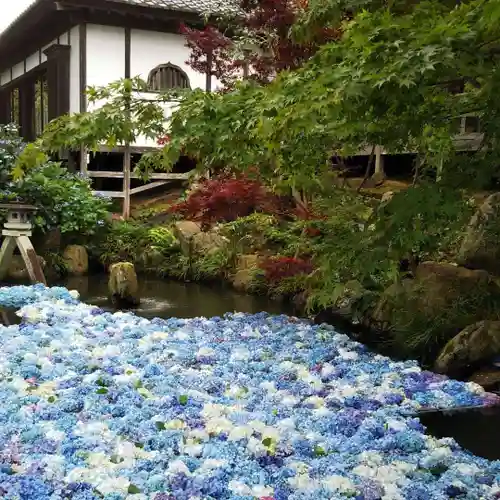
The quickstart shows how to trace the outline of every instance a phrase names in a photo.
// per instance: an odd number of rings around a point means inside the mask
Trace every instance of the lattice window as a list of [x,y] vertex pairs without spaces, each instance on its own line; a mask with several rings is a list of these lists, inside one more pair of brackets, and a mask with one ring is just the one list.
[[176,66],[169,63],[157,67],[150,72],[148,80],[148,88],[152,91],[159,91],[177,88],[190,88],[190,84],[188,76],[183,70]]

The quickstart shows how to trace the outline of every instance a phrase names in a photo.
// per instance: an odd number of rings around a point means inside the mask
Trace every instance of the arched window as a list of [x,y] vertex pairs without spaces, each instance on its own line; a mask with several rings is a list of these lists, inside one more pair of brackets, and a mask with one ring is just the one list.
[[148,79],[148,88],[152,91],[159,91],[177,88],[190,88],[190,83],[187,74],[180,68],[170,63],[168,63],[155,67],[150,73]]

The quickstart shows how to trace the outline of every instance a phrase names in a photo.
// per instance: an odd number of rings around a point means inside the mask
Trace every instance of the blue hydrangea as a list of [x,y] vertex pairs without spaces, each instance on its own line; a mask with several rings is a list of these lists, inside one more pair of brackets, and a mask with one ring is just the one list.
[[491,498],[500,490],[500,463],[487,461],[462,450],[453,440],[430,438],[416,415],[420,409],[481,406],[497,403],[499,399],[474,386],[422,371],[414,361],[396,362],[370,352],[367,348],[330,328],[283,316],[232,314],[214,318],[147,320],[130,313],[111,314],[79,302],[75,294],[63,288],[38,286],[0,288],[0,306],[19,309],[22,324],[1,328],[0,381],[0,498],[21,499],[127,500],[137,494],[153,500],[270,498],[284,500],[355,498],[366,500],[397,496],[408,499]]

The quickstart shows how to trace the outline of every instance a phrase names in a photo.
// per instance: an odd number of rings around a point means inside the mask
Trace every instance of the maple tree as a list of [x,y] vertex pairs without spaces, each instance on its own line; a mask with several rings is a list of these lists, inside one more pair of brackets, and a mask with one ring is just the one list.
[[264,185],[258,180],[250,178],[244,175],[232,176],[222,174],[212,179],[205,179],[200,184],[188,197],[185,201],[174,205],[170,208],[171,212],[180,214],[186,218],[200,222],[202,226],[207,227],[218,222],[229,222],[256,212],[274,212],[279,210],[280,202],[278,198],[267,191]]
[[308,275],[314,270],[314,266],[310,261],[299,258],[289,257],[271,257],[262,262],[259,267],[264,271],[266,281],[272,284],[278,283],[286,279],[298,276],[299,275]]
[[215,26],[209,25],[200,30],[182,25],[181,30],[186,39],[186,44],[192,51],[187,63],[198,72],[209,73],[216,78],[227,88],[232,87],[245,71],[246,67],[251,69],[247,77],[261,84],[269,83],[275,75],[284,70],[292,70],[298,68],[314,54],[322,44],[338,38],[340,34],[340,26],[314,26],[314,33],[310,33],[306,39],[293,36],[293,31],[300,19],[308,9],[309,0],[239,0],[240,13],[228,22],[232,32],[231,37]]

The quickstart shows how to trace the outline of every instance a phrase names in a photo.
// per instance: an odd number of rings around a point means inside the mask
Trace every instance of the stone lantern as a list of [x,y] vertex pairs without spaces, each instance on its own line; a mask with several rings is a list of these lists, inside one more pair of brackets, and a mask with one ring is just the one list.
[[30,279],[33,283],[41,283],[46,284],[46,280],[37,255],[34,249],[30,239],[32,232],[31,216],[36,212],[37,207],[23,203],[16,202],[10,203],[0,204],[0,209],[7,210],[7,220],[4,224],[2,235],[4,237],[0,251],[0,279],[4,278],[11,263],[13,253],[16,247],[18,248],[22,257],[29,275]]

